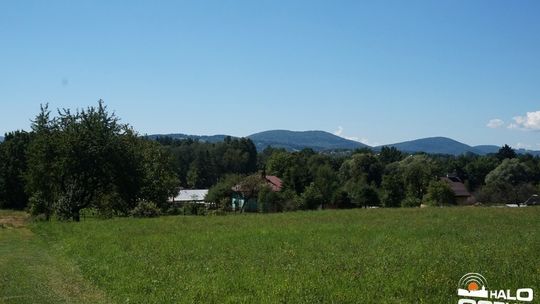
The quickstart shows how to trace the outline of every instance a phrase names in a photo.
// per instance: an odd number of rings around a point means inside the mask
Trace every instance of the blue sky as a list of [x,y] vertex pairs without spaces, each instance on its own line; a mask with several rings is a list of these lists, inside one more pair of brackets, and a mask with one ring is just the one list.
[[30,119],[37,113],[40,103],[48,102],[52,108],[74,108],[95,104],[100,98],[123,119],[142,133],[228,134],[242,136],[269,129],[324,130],[373,144],[383,144],[430,136],[446,136],[470,144],[508,144],[540,150],[540,1],[534,1],[276,1],[4,1],[0,2],[0,132],[28,128]]

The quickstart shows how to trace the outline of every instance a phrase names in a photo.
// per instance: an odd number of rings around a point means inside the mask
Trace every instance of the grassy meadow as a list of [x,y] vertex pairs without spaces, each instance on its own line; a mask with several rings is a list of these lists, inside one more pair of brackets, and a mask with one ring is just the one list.
[[4,224],[0,230],[0,303],[457,303],[456,291],[459,278],[467,272],[479,272],[487,278],[489,286],[495,289],[511,289],[530,287],[540,294],[540,208],[455,208],[337,210],[275,214],[254,214],[200,217],[190,216],[173,216],[150,219],[119,218],[110,220],[87,220],[80,223],[30,223],[23,226]]

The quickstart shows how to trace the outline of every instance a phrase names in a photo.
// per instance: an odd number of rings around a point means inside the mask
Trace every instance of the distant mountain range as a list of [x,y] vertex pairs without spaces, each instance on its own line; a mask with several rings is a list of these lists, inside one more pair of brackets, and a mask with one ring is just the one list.
[[[334,150],[352,150],[362,148],[371,148],[375,150],[379,150],[384,146],[394,147],[401,151],[410,153],[423,152],[431,154],[440,154],[459,155],[467,153],[471,153],[483,155],[497,152],[500,147],[495,145],[487,145],[471,146],[446,137],[431,137],[374,147],[371,147],[362,143],[340,137],[325,131],[300,131],[278,130],[271,130],[253,134],[248,136],[254,143],[259,151],[261,151],[269,146],[277,148],[284,148],[291,151],[296,151],[306,148],[310,148],[317,151]],[[181,134],[157,134],[147,136],[150,138],[165,137],[165,136],[177,139],[191,139],[208,142],[222,142],[227,135],[222,135],[204,136]],[[516,152],[523,154],[527,153],[540,156],[540,151],[536,151],[520,149],[516,149]]]
[[306,148],[310,148],[317,151],[326,150],[352,150],[360,148],[370,147],[362,143],[346,139],[324,131],[299,131],[277,130],[271,130],[253,134],[248,136],[254,143],[259,151],[269,146],[280,148],[284,148],[288,150],[300,150]]
[[[362,143],[346,139],[324,131],[299,131],[277,130],[272,130],[253,134],[246,137],[252,140],[259,151],[261,151],[270,146],[277,148],[284,148],[291,151],[300,150],[306,148],[310,148],[317,151],[328,150],[352,150],[368,146]],[[190,135],[178,133],[179,134],[160,134],[148,135],[149,138],[154,139],[161,137],[170,137],[176,139],[190,139],[213,143],[223,141],[227,135],[216,135],[208,136]]]
[[[493,153],[497,153],[500,147],[495,145],[486,145],[470,146],[447,137],[431,137],[374,147],[355,141],[343,138],[328,132],[322,131],[300,131],[278,130],[271,130],[253,134],[248,136],[254,143],[257,149],[261,151],[270,146],[277,148],[282,148],[292,151],[298,151],[306,148],[310,148],[316,151],[341,150],[353,150],[361,148],[371,148],[375,150],[379,150],[384,146],[394,147],[401,151],[410,153],[423,152],[431,154],[440,154],[459,155],[469,153],[484,155]],[[179,133],[173,134],[160,134],[148,135],[149,138],[154,139],[161,137],[170,137],[176,139],[191,139],[200,141],[213,143],[222,141],[229,135],[191,135]],[[516,153],[523,154],[529,153],[536,156],[540,156],[540,151],[527,150],[523,149],[516,149]],[[4,137],[0,135],[0,142],[4,142]]]
[[[431,154],[442,154],[459,155],[468,153],[472,153],[482,155],[497,153],[501,147],[494,145],[486,145],[470,146],[452,139],[444,137],[430,137],[409,141],[386,145],[384,146],[394,147],[400,151],[413,153],[418,152],[423,152]],[[516,153],[523,154],[527,153],[540,156],[540,151],[536,151],[523,149],[515,149]],[[377,146],[373,149],[379,149],[383,146]]]
[[227,135],[213,135],[209,136],[201,135],[190,135],[179,133],[176,133],[172,134],[158,134],[148,135],[147,137],[151,139],[156,139],[160,137],[169,137],[175,139],[182,140],[187,139],[191,139],[200,141],[213,143],[218,142],[224,141],[225,137],[229,136]]

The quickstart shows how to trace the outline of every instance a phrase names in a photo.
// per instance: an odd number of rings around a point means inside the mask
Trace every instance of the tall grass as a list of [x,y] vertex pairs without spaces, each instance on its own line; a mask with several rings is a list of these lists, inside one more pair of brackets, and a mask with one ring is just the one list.
[[533,288],[540,295],[540,208],[501,209],[495,208],[428,208],[424,209],[383,209],[304,212],[264,215],[242,215],[211,217],[164,217],[153,219],[122,218],[109,220],[91,220],[78,223],[38,223],[31,228],[51,245],[53,252],[73,260],[84,276],[118,303],[399,303],[457,303],[456,291],[459,278],[467,272],[479,272],[486,277],[491,287],[499,289]]

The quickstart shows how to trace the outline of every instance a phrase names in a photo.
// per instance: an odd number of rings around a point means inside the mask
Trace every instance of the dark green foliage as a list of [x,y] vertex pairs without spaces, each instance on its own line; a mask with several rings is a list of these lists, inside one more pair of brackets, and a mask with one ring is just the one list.
[[[502,147],[497,155],[484,156],[468,153],[457,156],[417,154],[407,156],[394,147],[382,147],[378,154],[366,148],[349,151],[328,151],[321,153],[307,147],[293,153],[281,148],[267,148],[258,154],[254,143],[251,139],[223,136],[222,141],[214,141],[208,138],[193,138],[177,139],[162,137],[151,140],[139,137],[129,126],[120,122],[100,101],[98,105],[74,112],[63,110],[54,118],[45,105],[31,124],[32,132],[11,132],[0,145],[0,207],[22,209],[28,207],[32,214],[78,221],[82,209],[94,209],[99,217],[128,216],[141,200],[154,202],[161,210],[184,214],[205,214],[207,209],[195,210],[201,206],[172,208],[166,200],[176,194],[179,187],[196,188],[211,188],[207,200],[221,212],[231,209],[232,187],[240,183],[244,191],[234,194],[252,201],[249,209],[256,211],[255,201],[259,201],[259,210],[265,212],[277,212],[286,210],[364,207],[381,205],[385,207],[418,206],[423,199],[427,204],[440,205],[453,204],[448,191],[438,181],[441,176],[452,175],[460,178],[471,192],[478,195],[483,203],[518,203],[535,193],[540,181],[540,158],[529,155],[518,155],[508,146]],[[269,191],[265,186],[264,175],[274,175],[282,179],[283,185],[282,192]]]
[[[25,177],[26,185],[26,192],[32,194],[33,199],[30,203],[32,214],[43,214],[48,220],[52,214],[55,197],[59,190],[57,188],[61,181],[61,176],[60,171],[61,167],[59,161],[61,152],[60,141],[60,133],[55,123],[50,117],[50,112],[47,105],[41,107],[40,112],[36,117],[32,124],[32,139],[27,150],[28,164],[28,169]],[[37,203],[37,207],[32,205]]]
[[376,156],[370,153],[360,153],[352,155],[352,157],[344,162],[343,163],[340,169],[340,175],[342,182],[350,180],[356,181],[363,180],[369,184],[373,183],[377,186],[379,186],[382,180],[382,176],[384,169],[384,167]]
[[260,170],[266,170],[267,166],[268,159],[275,153],[282,152],[286,152],[286,150],[282,148],[274,148],[270,146],[266,147],[262,152],[258,153],[257,164],[257,169]]
[[204,205],[195,203],[188,203],[186,204],[185,204],[181,207],[183,216],[184,215],[205,215],[209,214],[207,209]]
[[279,193],[283,210],[284,211],[294,211],[299,209],[302,204],[302,200],[294,191],[290,190],[285,190]]
[[322,208],[325,208],[325,204],[328,204],[333,197],[334,194],[339,187],[339,181],[338,176],[336,171],[332,169],[330,165],[324,164],[325,165],[318,166],[314,173],[314,184],[319,190],[324,199],[323,202]]
[[177,177],[173,171],[173,161],[171,155],[156,143],[144,140],[140,142],[141,150],[143,154],[141,165],[142,165],[141,171],[143,172],[139,197],[146,200],[155,202],[160,208],[164,208],[168,198],[175,196],[178,192],[179,182]]
[[48,221],[51,215],[52,207],[51,202],[44,198],[44,195],[40,192],[38,191],[33,194],[29,199],[29,211],[32,216],[34,216],[43,215]]
[[516,185],[512,185],[508,183],[498,181],[486,184],[478,194],[477,199],[480,202],[486,204],[521,204],[525,202],[530,196],[534,194],[538,194],[538,188],[533,185],[529,183],[523,183]]
[[380,152],[379,154],[379,158],[382,163],[386,165],[395,162],[399,161],[403,159],[404,155],[401,151],[394,147],[391,147],[386,146],[382,147]]
[[30,140],[30,136],[27,132],[21,131],[18,131],[6,134],[4,141],[0,146],[0,208],[13,209],[17,209],[21,210],[27,207],[28,201],[28,196],[25,190],[24,178],[27,171],[27,157],[26,153]]
[[487,156],[485,157],[478,157],[472,160],[465,165],[464,170],[466,174],[466,179],[469,189],[473,191],[484,184],[485,178],[492,170],[496,168],[498,164],[498,160],[494,157]]
[[333,195],[332,201],[332,205],[336,208],[343,209],[352,208],[355,206],[352,202],[350,197],[347,191],[343,190],[337,190]]
[[448,184],[443,181],[440,180],[436,181],[432,181],[429,186],[426,194],[423,201],[428,205],[437,206],[452,205],[456,204],[454,193]]
[[381,199],[383,207],[400,207],[402,202],[406,195],[405,187],[403,182],[400,176],[395,173],[384,175],[381,187],[382,191],[382,195]]
[[128,125],[121,124],[116,116],[108,112],[101,100],[96,107],[91,107],[73,112],[65,109],[59,112],[57,117],[52,118],[47,106],[42,106],[40,112],[32,123],[32,132],[28,133],[20,132],[6,137],[6,141],[0,145],[0,158],[2,158],[0,174],[0,202],[16,203],[20,205],[3,205],[3,207],[24,208],[28,200],[27,196],[31,197],[30,212],[35,215],[41,214],[48,219],[54,214],[61,219],[79,221],[81,210],[85,208],[96,208],[100,214],[128,214],[141,199],[155,202],[159,207],[163,207],[169,197],[176,193],[178,181],[172,169],[170,155],[157,143],[138,137]]
[[519,184],[528,182],[530,178],[530,174],[529,169],[526,165],[522,163],[517,159],[504,159],[503,162],[487,175],[485,179],[486,184],[497,183],[507,183],[514,186]]
[[320,191],[316,186],[315,183],[312,183],[308,186],[307,186],[301,196],[301,208],[304,209],[315,209],[322,208],[323,204],[325,204],[326,199],[325,199]]
[[281,197],[279,193],[274,191],[268,186],[263,186],[259,191],[257,200],[259,205],[259,212],[279,212],[283,211],[283,202]]
[[140,201],[135,208],[131,211],[131,215],[135,217],[156,217],[160,215],[161,213],[156,203],[147,201]]
[[399,162],[398,170],[402,177],[407,192],[407,196],[411,196],[421,200],[424,195],[429,184],[433,179],[442,174],[434,160],[425,155],[413,155],[415,156],[410,156]]
[[257,151],[252,141],[245,138],[237,138],[225,137],[224,142],[211,143],[195,141],[191,139],[181,140],[176,140],[163,138],[158,141],[169,151],[173,158],[173,167],[180,179],[180,184],[185,187],[195,189],[208,188],[215,184],[219,179],[228,174],[249,174],[257,171]]
[[401,206],[404,207],[419,207],[421,204],[421,200],[413,196],[408,196],[402,201]]
[[355,185],[351,192],[352,201],[359,207],[363,207],[366,208],[372,206],[380,206],[380,199],[377,191],[375,187],[364,183],[360,183]]
[[509,146],[505,144],[504,146],[500,148],[496,156],[500,160],[516,158],[517,156],[516,152]]
[[210,188],[208,193],[205,199],[208,202],[217,204],[218,209],[226,209],[230,208],[231,201],[233,193],[232,187],[238,184],[242,181],[243,177],[240,175],[235,174],[231,174],[223,177],[213,186]]
[[304,190],[313,180],[313,172],[310,172],[308,163],[310,158],[316,155],[312,150],[302,150],[304,151],[290,153],[282,150],[275,150],[274,153],[267,158],[266,166],[265,170],[266,174],[278,176],[283,180],[285,189],[293,190],[296,194],[300,195]]

